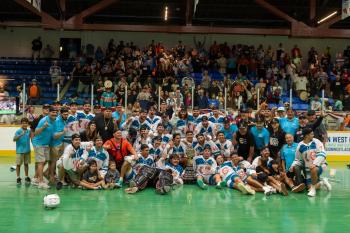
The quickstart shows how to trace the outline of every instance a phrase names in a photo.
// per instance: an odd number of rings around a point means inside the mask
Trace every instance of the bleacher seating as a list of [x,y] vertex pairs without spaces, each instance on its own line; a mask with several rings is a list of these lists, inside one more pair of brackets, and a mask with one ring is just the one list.
[[[6,58],[2,57],[0,60],[0,75],[5,76],[6,79],[15,79],[8,82],[7,87],[10,96],[14,96],[17,95],[16,86],[21,85],[24,83],[28,86],[34,78],[36,79],[41,89],[41,104],[52,103],[57,97],[57,92],[56,88],[51,88],[51,78],[49,74],[50,66],[52,65],[52,61],[42,60],[38,61],[34,61],[30,59],[26,58]],[[69,61],[58,61],[62,71],[62,75],[68,75],[72,70],[75,62]]]

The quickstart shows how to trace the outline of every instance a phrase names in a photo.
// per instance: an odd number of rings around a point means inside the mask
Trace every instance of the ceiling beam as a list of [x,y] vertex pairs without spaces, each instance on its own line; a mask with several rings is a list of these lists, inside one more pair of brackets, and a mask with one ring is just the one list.
[[264,0],[255,0],[256,3],[267,10],[271,13],[291,23],[296,22],[296,20],[276,7],[272,5]]
[[310,6],[310,10],[309,17],[310,21],[313,21],[315,19],[316,15],[316,0],[309,0]]
[[80,25],[78,24],[83,24],[83,19],[100,11],[106,8],[112,4],[119,2],[119,0],[103,0],[93,5],[79,13],[80,14],[75,15],[69,19],[67,21],[68,24],[75,24]]
[[337,14],[339,15],[337,15],[334,17],[330,19],[325,21],[318,26],[318,28],[328,28],[335,23],[341,20],[342,20],[341,17],[341,15]]
[[186,0],[186,24],[187,26],[191,26],[192,25],[192,21],[194,12],[194,0]]
[[66,12],[66,0],[60,0],[59,3],[60,8],[63,13]]
[[22,6],[34,14],[40,16],[41,18],[41,12],[37,9],[30,3],[26,0],[15,0],[16,3]]

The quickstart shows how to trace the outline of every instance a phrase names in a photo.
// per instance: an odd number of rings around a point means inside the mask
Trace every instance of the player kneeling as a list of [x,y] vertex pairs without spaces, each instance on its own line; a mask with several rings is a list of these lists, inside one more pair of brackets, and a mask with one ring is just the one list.
[[226,183],[222,180],[220,175],[216,173],[217,168],[217,164],[214,158],[212,157],[211,148],[212,147],[208,146],[204,148],[203,155],[199,155],[194,157],[193,160],[193,168],[196,173],[197,183],[198,186],[203,189],[207,189],[208,185],[216,185],[216,188],[220,189],[226,186]]
[[331,191],[331,186],[326,178],[320,179],[321,174],[326,167],[326,153],[322,142],[314,138],[314,134],[311,128],[305,128],[302,132],[304,139],[298,145],[296,152],[296,157],[290,169],[293,173],[296,167],[300,167],[304,169],[306,183],[309,189],[308,196],[312,197],[316,197],[316,189],[320,189],[320,186],[324,186],[327,191]]

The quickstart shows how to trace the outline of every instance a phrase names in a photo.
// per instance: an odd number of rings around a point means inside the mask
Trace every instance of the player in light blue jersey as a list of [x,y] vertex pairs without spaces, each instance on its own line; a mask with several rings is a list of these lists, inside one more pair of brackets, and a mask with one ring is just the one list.
[[287,109],[287,117],[279,118],[280,124],[280,125],[282,129],[286,134],[290,134],[294,136],[299,128],[299,120],[298,118],[294,116],[294,112],[291,108]]
[[305,128],[302,133],[304,137],[302,141],[298,145],[296,153],[296,158],[292,165],[290,170],[293,171],[295,166],[299,166],[304,168],[305,173],[306,183],[309,189],[308,196],[312,197],[316,197],[316,189],[320,188],[320,186],[324,186],[326,190],[331,191],[331,186],[326,178],[321,180],[320,177],[323,171],[327,167],[326,158],[326,152],[323,144],[319,139],[314,138],[314,134],[311,128]]
[[257,116],[256,122],[256,126],[253,126],[250,130],[250,132],[253,136],[255,143],[255,156],[259,156],[260,154],[260,150],[264,147],[269,145],[269,141],[270,137],[269,131],[265,128],[264,127],[264,122],[262,118],[258,117]]
[[220,189],[226,186],[226,183],[222,180],[220,175],[216,173],[217,168],[217,164],[211,153],[211,149],[209,146],[204,149],[203,155],[198,155],[193,158],[193,168],[196,173],[197,185],[202,189],[207,189],[208,185],[216,185],[216,188]]

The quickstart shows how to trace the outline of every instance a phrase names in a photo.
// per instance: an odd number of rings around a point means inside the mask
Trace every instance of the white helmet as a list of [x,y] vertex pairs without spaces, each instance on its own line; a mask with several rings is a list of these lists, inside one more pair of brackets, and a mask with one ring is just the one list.
[[60,197],[56,194],[49,194],[44,197],[44,201],[43,203],[46,208],[53,208],[57,207],[60,203]]

